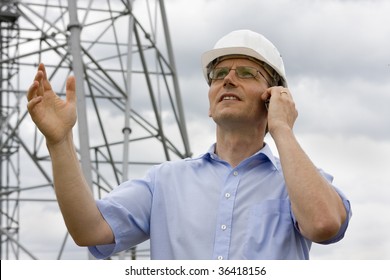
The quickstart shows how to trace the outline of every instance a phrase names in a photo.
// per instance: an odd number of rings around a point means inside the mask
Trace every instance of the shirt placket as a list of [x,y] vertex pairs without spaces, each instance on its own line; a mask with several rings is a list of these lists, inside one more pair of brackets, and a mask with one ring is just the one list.
[[240,179],[240,174],[238,170],[233,169],[228,176],[222,189],[220,197],[219,204],[216,227],[214,247],[213,254],[213,258],[221,260],[229,258],[229,254],[231,238],[232,228],[232,221],[235,201],[236,197],[237,189],[239,185]]

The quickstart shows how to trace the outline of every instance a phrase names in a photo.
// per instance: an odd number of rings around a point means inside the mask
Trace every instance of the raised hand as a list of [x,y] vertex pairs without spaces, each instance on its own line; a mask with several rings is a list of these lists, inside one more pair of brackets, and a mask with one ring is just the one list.
[[71,131],[77,119],[76,106],[75,79],[72,75],[67,79],[66,88],[66,100],[62,100],[53,90],[49,81],[48,82],[46,71],[44,65],[41,63],[38,68],[35,78],[27,93],[28,104],[27,107],[32,119],[42,133],[46,137],[47,145],[54,145],[64,140],[64,139]]
[[298,113],[295,107],[295,103],[294,102],[291,94],[287,88],[279,87],[271,87],[264,92],[261,97],[263,101],[270,100],[268,107],[268,128],[272,136],[278,129],[284,127],[292,130],[296,119],[297,119]]

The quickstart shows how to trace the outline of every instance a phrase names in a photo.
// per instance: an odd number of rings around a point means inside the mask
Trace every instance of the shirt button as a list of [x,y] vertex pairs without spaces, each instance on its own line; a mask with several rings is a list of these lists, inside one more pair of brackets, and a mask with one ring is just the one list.
[[224,259],[223,256],[218,256],[217,259],[219,260],[223,260]]
[[229,193],[225,193],[225,198],[227,198],[227,199],[231,197],[231,194]]
[[233,174],[235,176],[239,175],[238,174],[238,171],[234,171]]
[[221,225],[221,229],[224,230],[226,230],[227,226],[225,225]]

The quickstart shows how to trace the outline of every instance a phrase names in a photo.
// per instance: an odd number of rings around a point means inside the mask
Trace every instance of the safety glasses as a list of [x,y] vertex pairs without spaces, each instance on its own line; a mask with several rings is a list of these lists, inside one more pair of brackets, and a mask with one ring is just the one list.
[[269,83],[262,73],[257,69],[253,67],[249,66],[239,66],[235,68],[223,67],[217,67],[212,69],[209,73],[209,78],[212,80],[221,80],[225,78],[230,72],[232,70],[236,71],[235,72],[237,77],[244,79],[249,79],[254,78],[259,74]]

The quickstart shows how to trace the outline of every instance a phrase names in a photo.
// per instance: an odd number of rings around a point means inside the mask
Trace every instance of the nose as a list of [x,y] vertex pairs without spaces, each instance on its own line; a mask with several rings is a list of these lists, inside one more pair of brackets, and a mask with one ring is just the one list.
[[235,87],[236,85],[236,81],[237,77],[236,74],[235,69],[230,69],[228,74],[225,76],[224,81],[224,87],[230,86]]

